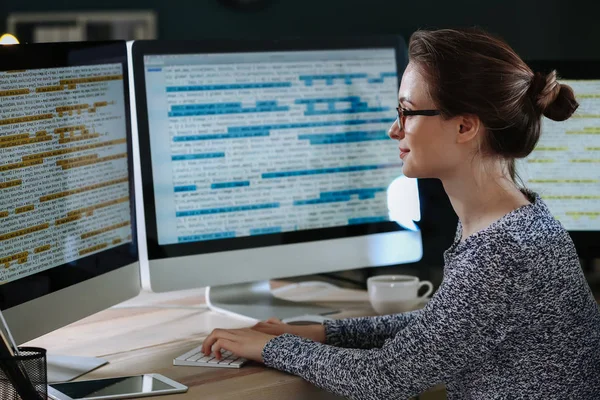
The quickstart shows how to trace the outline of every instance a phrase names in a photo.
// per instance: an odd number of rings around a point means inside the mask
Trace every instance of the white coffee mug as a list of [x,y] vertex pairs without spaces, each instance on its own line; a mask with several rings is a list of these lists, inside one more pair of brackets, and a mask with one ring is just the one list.
[[[413,310],[433,292],[433,284],[429,281],[419,281],[419,277],[407,275],[380,275],[368,278],[367,282],[367,286],[370,303],[375,311],[380,314],[392,314],[405,312]],[[426,293],[420,296],[418,294],[419,290],[424,286],[428,287]]]

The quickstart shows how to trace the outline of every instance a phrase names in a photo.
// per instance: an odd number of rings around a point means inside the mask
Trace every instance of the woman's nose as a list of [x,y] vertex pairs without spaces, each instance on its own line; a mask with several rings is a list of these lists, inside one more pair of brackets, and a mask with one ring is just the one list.
[[392,139],[396,140],[400,140],[404,138],[404,133],[402,129],[401,131],[396,120],[388,130],[388,136]]

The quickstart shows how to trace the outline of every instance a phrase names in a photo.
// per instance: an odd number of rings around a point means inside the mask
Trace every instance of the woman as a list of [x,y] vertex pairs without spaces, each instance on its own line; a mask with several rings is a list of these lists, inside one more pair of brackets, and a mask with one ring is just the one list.
[[556,71],[546,75],[533,72],[506,43],[479,30],[416,31],[409,43],[409,64],[403,76],[399,92],[398,120],[389,130],[390,137],[398,141],[405,176],[419,178],[440,178],[460,221],[454,243],[445,253],[444,279],[439,289],[422,310],[404,314],[329,321],[317,326],[291,326],[272,319],[249,329],[213,331],[204,343],[205,354],[225,348],[239,355],[297,375],[332,392],[354,399],[386,399],[409,398],[439,383],[445,383],[449,399],[547,398],[600,399],[600,312],[582,272],[572,241],[560,223],[556,221],[538,195],[515,185],[514,159],[528,156],[539,140],[541,115],[559,121],[569,118],[578,106],[570,87],[557,83]]

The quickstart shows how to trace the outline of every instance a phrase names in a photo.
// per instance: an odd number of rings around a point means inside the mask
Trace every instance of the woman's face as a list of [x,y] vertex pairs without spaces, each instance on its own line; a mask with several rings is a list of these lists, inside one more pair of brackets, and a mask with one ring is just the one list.
[[[457,145],[457,135],[459,127],[457,118],[445,119],[440,116],[430,116],[414,115],[404,117],[402,122],[403,130],[398,126],[397,121],[393,123],[388,133],[391,138],[399,141],[400,156],[403,161],[403,174],[408,177],[415,178],[442,178],[450,174],[460,163],[463,151]],[[408,110],[432,110],[437,108],[429,95],[427,83],[415,64],[409,63],[403,75],[399,91],[399,107]]]

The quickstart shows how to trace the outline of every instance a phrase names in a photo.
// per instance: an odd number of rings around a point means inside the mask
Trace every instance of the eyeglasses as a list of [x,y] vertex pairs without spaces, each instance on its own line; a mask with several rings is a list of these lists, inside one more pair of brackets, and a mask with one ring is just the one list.
[[404,118],[407,116],[419,115],[426,116],[433,116],[440,115],[440,110],[409,110],[399,107],[397,107],[398,116],[397,121],[398,126],[401,131],[404,129]]

